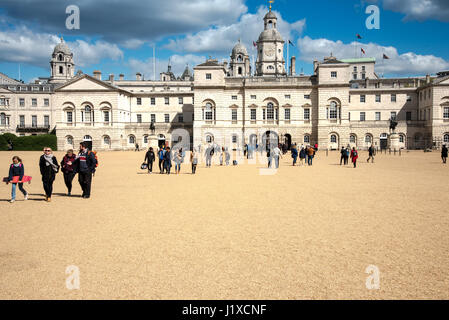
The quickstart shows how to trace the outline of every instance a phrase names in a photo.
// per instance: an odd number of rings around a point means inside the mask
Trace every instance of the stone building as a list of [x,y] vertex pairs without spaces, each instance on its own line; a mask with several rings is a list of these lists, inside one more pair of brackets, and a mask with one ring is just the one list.
[[50,61],[50,78],[41,78],[33,84],[25,84],[0,73],[0,133],[11,132],[21,135],[44,133],[56,128],[59,149],[76,148],[79,142],[86,141],[96,150],[131,150],[137,142],[142,148],[182,142],[186,146],[214,143],[239,149],[245,144],[263,144],[268,141],[304,144],[318,143],[320,148],[337,149],[348,144],[362,149],[373,145],[383,149],[388,146],[390,118],[396,118],[401,148],[414,148],[440,147],[442,143],[449,143],[449,72],[441,72],[433,77],[427,76],[411,78],[382,78],[375,72],[375,58],[351,59],[339,59],[332,54],[321,61],[314,61],[312,75],[295,75],[295,57],[291,58],[290,71],[285,69],[284,48],[285,43],[277,28],[277,17],[271,10],[264,16],[263,29],[257,41],[257,58],[253,71],[248,51],[239,40],[232,50],[229,63],[210,59],[194,67],[193,74],[188,65],[180,77],[176,77],[169,66],[167,71],[162,73],[158,81],[145,80],[139,72],[134,79],[125,79],[122,74],[116,79],[113,74],[102,80],[102,71],[94,71],[93,76],[74,71],[73,54],[63,40],[55,48]]

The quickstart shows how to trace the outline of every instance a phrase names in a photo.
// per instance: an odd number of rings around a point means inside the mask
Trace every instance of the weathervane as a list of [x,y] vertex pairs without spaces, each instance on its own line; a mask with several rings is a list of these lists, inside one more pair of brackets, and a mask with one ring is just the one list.
[[272,3],[274,3],[274,0],[269,0],[270,6],[269,4],[269,9],[271,12],[272,7]]

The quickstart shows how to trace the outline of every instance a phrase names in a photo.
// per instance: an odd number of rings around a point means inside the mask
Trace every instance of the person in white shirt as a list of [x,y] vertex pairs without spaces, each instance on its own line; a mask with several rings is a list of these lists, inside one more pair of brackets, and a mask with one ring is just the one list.
[[277,145],[273,150],[273,155],[272,155],[275,161],[276,170],[278,167],[279,169],[279,158],[282,157],[281,152],[281,151]]

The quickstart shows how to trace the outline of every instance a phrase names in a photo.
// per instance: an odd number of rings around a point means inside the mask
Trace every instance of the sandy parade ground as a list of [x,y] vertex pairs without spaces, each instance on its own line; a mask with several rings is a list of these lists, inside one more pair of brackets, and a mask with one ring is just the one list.
[[[191,175],[189,162],[183,164],[181,175],[146,174],[140,167],[145,152],[102,152],[98,153],[100,165],[93,181],[91,199],[82,199],[80,188],[75,178],[73,197],[67,197],[62,174],[57,175],[52,203],[45,203],[38,167],[39,152],[0,152],[0,163],[5,177],[12,155],[22,156],[26,174],[34,177],[31,185],[25,184],[31,198],[25,202],[20,191],[14,204],[9,203],[11,187],[2,184],[0,188],[0,299],[320,299],[449,299],[449,164],[442,165],[439,150],[428,154],[421,151],[402,152],[402,156],[379,154],[374,164],[366,164],[367,153],[362,151],[358,168],[339,166],[339,153],[319,151],[312,167],[292,167],[289,153],[282,159],[280,168],[274,175],[263,172],[263,163],[249,164],[239,162],[239,166],[205,168],[204,162],[199,165],[196,175]],[[66,285],[68,265],[79,269],[80,290],[69,290]],[[380,272],[379,289],[368,289],[366,285],[369,265],[376,266]],[[65,153],[55,152],[59,162]]]

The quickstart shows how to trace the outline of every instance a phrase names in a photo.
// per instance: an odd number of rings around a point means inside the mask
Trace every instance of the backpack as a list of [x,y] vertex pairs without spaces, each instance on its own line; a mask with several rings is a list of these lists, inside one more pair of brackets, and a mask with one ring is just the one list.
[[89,156],[92,152],[94,154],[95,160],[95,167],[97,168],[99,165],[97,153],[96,151],[88,151]]
[[357,151],[354,151],[353,153],[353,157],[357,157],[358,155]]

